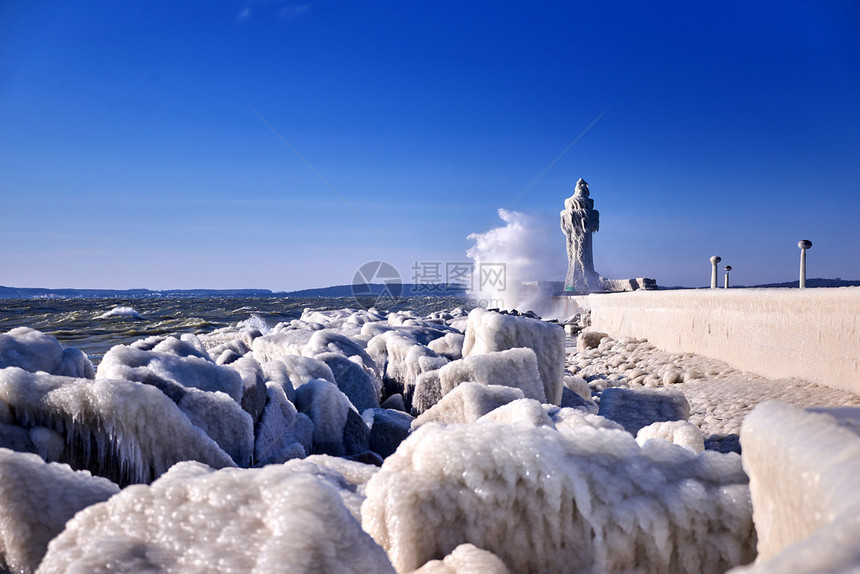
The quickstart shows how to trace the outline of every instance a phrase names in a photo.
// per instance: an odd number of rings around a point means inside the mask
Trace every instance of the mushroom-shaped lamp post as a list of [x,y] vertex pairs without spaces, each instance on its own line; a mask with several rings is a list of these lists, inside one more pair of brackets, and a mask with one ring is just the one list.
[[729,288],[729,273],[732,269],[732,266],[726,264],[725,269],[725,279],[724,288],[727,289]]
[[806,251],[812,247],[812,242],[808,240],[802,240],[798,242],[798,246],[801,250],[799,284],[799,288],[806,288]]
[[721,257],[715,255],[710,258],[710,261],[712,265],[711,284],[712,289],[717,289],[717,264],[721,261]]

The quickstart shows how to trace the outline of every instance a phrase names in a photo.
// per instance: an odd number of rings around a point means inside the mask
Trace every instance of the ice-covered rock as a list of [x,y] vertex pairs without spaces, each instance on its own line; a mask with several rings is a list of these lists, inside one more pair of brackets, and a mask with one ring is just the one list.
[[90,380],[29,373],[19,368],[0,369],[0,400],[8,405],[14,414],[14,424],[24,428],[45,427],[62,434],[67,445],[65,461],[77,468],[83,468],[122,484],[130,482],[151,482],[178,461],[197,460],[215,468],[234,466],[234,460],[198,427],[193,425],[172,401],[154,387],[129,381],[100,379]]
[[640,429],[655,422],[686,420],[690,415],[690,406],[684,395],[678,392],[659,389],[638,389],[610,388],[602,391],[598,414],[619,423],[629,432],[635,436]]
[[[755,526],[758,534],[758,556],[753,566],[733,571],[739,574],[807,574],[822,572],[856,572],[860,567],[860,494],[857,487],[860,470],[860,437],[852,426],[838,420],[850,413],[842,408],[830,416],[824,408],[810,413],[778,402],[760,403],[746,418],[741,429],[744,468],[749,476]],[[855,424],[860,421],[860,409],[852,409]]]
[[50,374],[91,379],[95,377],[95,371],[93,365],[82,351],[74,348],[63,348],[56,338],[27,327],[17,327],[4,334],[0,334],[0,368],[11,367],[18,367],[31,372],[43,371]]
[[442,560],[431,560],[412,574],[510,574],[510,571],[498,557],[491,553],[467,543],[460,545]]
[[525,398],[522,391],[518,388],[496,385],[488,385],[470,382],[464,382],[445,395],[440,401],[417,417],[412,424],[413,430],[424,424],[431,422],[448,423],[471,423],[499,407],[516,400]]
[[418,377],[424,373],[436,370],[448,362],[446,358],[440,356],[405,333],[398,329],[384,332],[370,340],[367,347],[367,351],[381,368],[384,376],[385,390],[385,395],[403,394],[407,407],[410,407]]
[[547,402],[534,351],[529,348],[515,348],[507,350],[467,356],[463,359],[450,362],[439,369],[438,373],[443,397],[458,385],[466,381],[492,385],[499,385],[520,389],[526,398],[532,398],[542,403]]
[[412,415],[417,416],[425,412],[440,401],[442,397],[441,385],[438,370],[423,373],[417,377],[412,399],[412,406],[410,411]]
[[377,365],[371,358],[362,346],[340,333],[326,329],[327,330],[315,331],[302,350],[303,356],[316,357],[321,354],[333,352],[338,353],[348,358],[355,357],[368,369],[379,375],[379,370]]
[[684,420],[676,421],[656,422],[640,429],[636,435],[636,442],[642,446],[649,440],[658,439],[666,440],[674,444],[686,448],[692,452],[698,454],[704,450],[704,441],[700,432],[696,426]]
[[52,541],[38,572],[42,574],[74,572],[266,572],[285,571],[299,573],[337,572],[363,574],[394,572],[385,553],[362,529],[342,501],[337,489],[330,481],[311,472],[301,471],[301,466],[313,466],[298,460],[298,466],[273,465],[260,469],[229,469],[215,471],[195,463],[179,464],[152,485],[127,488],[106,502],[89,507],[75,516],[60,535]]
[[584,426],[613,430],[624,430],[620,424],[593,413],[576,408],[557,407],[552,405],[543,405],[547,413],[557,429],[566,428],[571,429]]
[[268,401],[255,431],[254,456],[254,466],[264,466],[270,464],[279,464],[293,458],[304,458],[312,449],[312,445],[314,425],[306,415],[299,413],[295,407],[288,399],[281,385],[271,382],[267,384]]
[[341,354],[328,352],[317,355],[316,359],[325,363],[332,371],[337,387],[347,396],[358,411],[362,412],[367,409],[379,407],[379,398],[382,390],[378,378],[373,377],[360,361],[354,361]]
[[74,471],[67,465],[46,462],[36,455],[16,453],[5,449],[0,449],[0,542],[0,569],[11,572],[34,573],[47,550],[48,543],[62,531],[67,521],[79,511],[91,505],[104,501],[119,491],[118,486],[107,479],[96,477],[85,471]]
[[598,348],[598,347],[603,339],[608,337],[608,334],[600,331],[585,331],[578,334],[577,339],[577,349],[581,351]]
[[[297,388],[310,381],[316,379],[323,379],[335,383],[335,378],[330,368],[323,362],[313,358],[296,355],[285,355],[277,359],[264,364],[264,373],[270,374],[273,367],[279,363],[285,367],[287,376],[294,388]],[[280,378],[273,378],[268,380],[280,380]]]
[[414,418],[404,412],[381,408],[364,410],[362,417],[370,425],[370,439],[369,448],[384,458],[392,454],[403,440],[409,435],[411,424]]
[[250,415],[255,425],[265,406],[267,398],[265,374],[260,364],[251,356],[239,358],[231,363],[229,367],[234,370],[239,374],[243,384],[241,403],[242,408]]
[[597,404],[591,400],[585,399],[580,395],[572,391],[565,386],[562,390],[562,398],[560,403],[558,406],[565,408],[579,408],[592,413],[597,413],[599,409]]
[[367,498],[362,506],[362,526],[386,551],[398,572],[411,572],[433,559],[444,557],[466,542],[497,555],[513,573],[550,572],[723,572],[728,568],[751,561],[754,556],[755,540],[747,481],[738,455],[704,452],[698,455],[664,441],[649,441],[643,449],[625,432],[584,427],[558,431],[545,427],[509,426],[489,422],[476,425],[426,425],[411,434],[367,484]]
[[122,379],[156,385],[156,381],[165,381],[182,386],[211,392],[218,391],[225,393],[240,405],[242,400],[244,384],[238,372],[230,368],[218,366],[211,361],[197,356],[181,356],[170,353],[143,350],[117,344],[104,355],[97,372],[97,378],[114,379]]
[[478,419],[478,423],[490,421],[500,423],[509,424],[522,423],[534,426],[546,426],[555,429],[555,425],[547,412],[539,402],[533,399],[523,398],[510,402],[495,409]]
[[456,360],[462,358],[463,354],[463,347],[465,339],[465,335],[458,333],[448,333],[442,337],[429,342],[428,347],[437,354],[445,357],[450,360]]
[[360,415],[355,410],[347,397],[339,390],[335,384],[324,380],[313,380],[298,388],[297,393],[296,406],[299,412],[306,414],[314,424],[313,437],[313,452],[337,456],[357,454],[369,449],[370,432]]
[[507,315],[476,308],[469,314],[463,349],[463,357],[522,347],[531,348],[535,353],[540,374],[547,402],[558,405],[561,399],[565,361],[564,344],[565,334],[563,329],[557,325],[526,317]]

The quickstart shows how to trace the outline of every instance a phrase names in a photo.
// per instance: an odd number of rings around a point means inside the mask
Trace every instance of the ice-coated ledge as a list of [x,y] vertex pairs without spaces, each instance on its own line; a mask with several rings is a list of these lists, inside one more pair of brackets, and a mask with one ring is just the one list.
[[819,384],[860,394],[860,287],[808,289],[715,289],[640,291],[627,293],[595,294],[565,298],[569,314],[576,312],[578,307],[591,310],[592,329],[606,332],[616,338],[629,337],[644,338],[657,347],[670,352],[692,352],[724,361],[734,367],[772,378],[798,377]]

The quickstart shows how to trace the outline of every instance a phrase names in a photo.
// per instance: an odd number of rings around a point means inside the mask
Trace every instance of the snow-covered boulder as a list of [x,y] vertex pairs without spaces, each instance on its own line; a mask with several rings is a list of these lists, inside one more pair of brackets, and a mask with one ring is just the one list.
[[461,384],[444,396],[440,401],[417,417],[412,424],[413,430],[424,424],[431,422],[446,423],[473,423],[483,416],[500,407],[516,400],[525,398],[521,390],[513,387],[466,382]]
[[684,395],[676,391],[668,391],[660,389],[641,389],[609,388],[602,391],[598,414],[621,424],[626,430],[635,436],[644,427],[656,422],[687,420],[690,415],[690,406]]
[[95,377],[95,371],[93,365],[82,351],[74,348],[63,348],[56,338],[27,327],[17,327],[4,334],[0,334],[0,368],[11,367],[18,367],[30,372],[42,371],[50,374],[91,379]]
[[534,350],[528,348],[515,348],[507,350],[467,356],[463,359],[450,362],[439,369],[439,376],[443,397],[461,383],[468,381],[491,385],[498,385],[521,389],[526,398],[535,399],[542,403],[547,402]]
[[370,431],[361,416],[354,408],[347,397],[339,390],[335,384],[324,380],[313,380],[298,388],[297,393],[296,406],[298,410],[308,416],[314,424],[313,437],[313,453],[337,456],[357,454],[369,449]]
[[555,425],[542,404],[533,399],[523,398],[511,402],[499,407],[479,418],[477,422],[495,422],[507,424],[521,423],[536,426],[546,426],[555,429]]
[[370,428],[370,438],[369,449],[384,458],[392,454],[403,440],[409,435],[411,424],[414,418],[404,412],[381,408],[364,410],[362,417],[368,424]]
[[363,530],[342,501],[337,484],[316,472],[302,469],[316,466],[298,460],[296,465],[273,465],[260,469],[229,469],[215,471],[197,463],[180,463],[151,485],[127,488],[106,502],[89,507],[75,516],[60,535],[52,541],[38,572],[42,574],[77,572],[268,572],[282,571],[299,573],[340,572],[345,574],[394,573],[385,553]]
[[514,573],[549,572],[688,572],[719,573],[753,559],[755,539],[747,481],[738,455],[704,452],[698,455],[664,441],[650,441],[641,449],[627,432],[586,427],[557,431],[547,427],[510,426],[489,422],[475,425],[425,425],[413,433],[369,480],[362,510],[362,527],[385,549],[398,572],[410,572],[468,542],[497,556]]
[[564,330],[557,325],[526,317],[506,315],[477,308],[469,313],[462,353],[465,358],[472,355],[523,347],[531,348],[535,353],[547,403],[558,405],[561,399],[565,361],[564,343],[565,335]]
[[67,521],[83,508],[104,501],[119,491],[118,486],[107,479],[96,477],[85,471],[74,471],[67,465],[46,462],[34,454],[22,454],[0,448],[0,555],[0,569],[11,572],[34,573],[47,550],[49,542],[62,531]]
[[68,463],[120,483],[152,481],[178,461],[197,460],[215,468],[234,466],[234,461],[202,429],[193,425],[172,401],[154,387],[130,381],[101,379],[91,380],[30,373],[18,368],[11,367],[0,370],[0,400],[9,406],[14,415],[12,423],[23,428],[44,427],[62,434],[66,444],[75,447],[67,449]]
[[312,444],[314,425],[306,415],[299,413],[295,407],[288,399],[281,385],[271,382],[267,384],[268,401],[255,431],[254,456],[254,466],[264,466],[270,464],[279,464],[294,458],[304,458],[312,449]]
[[698,454],[704,450],[704,441],[701,433],[697,427],[688,421],[682,420],[677,421],[656,422],[640,429],[636,435],[636,440],[640,447],[644,445],[646,441],[657,439],[665,440],[688,449],[692,452]]
[[211,361],[198,356],[180,356],[171,353],[141,350],[130,346],[118,345],[112,348],[104,355],[97,372],[97,377],[107,379],[121,379],[151,384],[164,381],[185,387],[211,392],[220,391],[231,397],[237,404],[241,404],[244,385],[241,377],[236,370],[220,366]]
[[510,574],[510,571],[498,557],[491,553],[478,548],[471,544],[466,543],[460,545],[442,560],[431,560],[412,574]]
[[738,574],[807,574],[823,572],[855,572],[860,570],[860,492],[857,485],[860,474],[860,409],[819,409],[815,412],[804,411],[785,404],[772,401],[761,403],[744,419],[740,437],[743,450],[743,466],[749,476],[755,526],[758,534],[758,556],[753,566],[732,571]]
[[434,352],[451,360],[456,360],[462,358],[463,354],[463,347],[465,339],[465,335],[458,333],[449,333],[428,343],[428,347]]
[[385,386],[385,395],[401,393],[404,397],[407,406],[411,406],[412,399],[417,380],[421,374],[435,370],[447,363],[448,359],[441,357],[427,347],[419,343],[412,337],[398,329],[384,332],[370,340],[367,347],[368,352],[382,369]]
[[316,359],[326,364],[331,370],[338,388],[347,396],[358,411],[362,412],[367,409],[379,407],[379,400],[382,389],[378,378],[375,378],[361,362],[352,360],[339,353],[328,352],[317,355]]

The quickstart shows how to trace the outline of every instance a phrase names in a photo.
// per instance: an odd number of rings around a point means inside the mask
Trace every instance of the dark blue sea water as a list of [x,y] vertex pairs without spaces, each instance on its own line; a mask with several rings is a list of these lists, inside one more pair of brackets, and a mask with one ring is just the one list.
[[[30,327],[54,336],[66,347],[75,347],[83,350],[96,365],[106,351],[118,344],[127,344],[147,336],[190,333],[198,334],[205,333],[249,319],[254,316],[261,318],[270,327],[274,327],[277,323],[299,318],[305,308],[325,310],[330,309],[368,307],[375,304],[375,300],[357,300],[351,297],[314,298],[262,297],[203,297],[197,298],[144,297],[140,298],[61,298],[39,299],[0,299],[0,334],[21,326]],[[414,297],[401,299],[391,309],[414,309],[424,313],[456,306],[460,301],[449,298]],[[128,314],[104,315],[119,307],[133,309]]]

